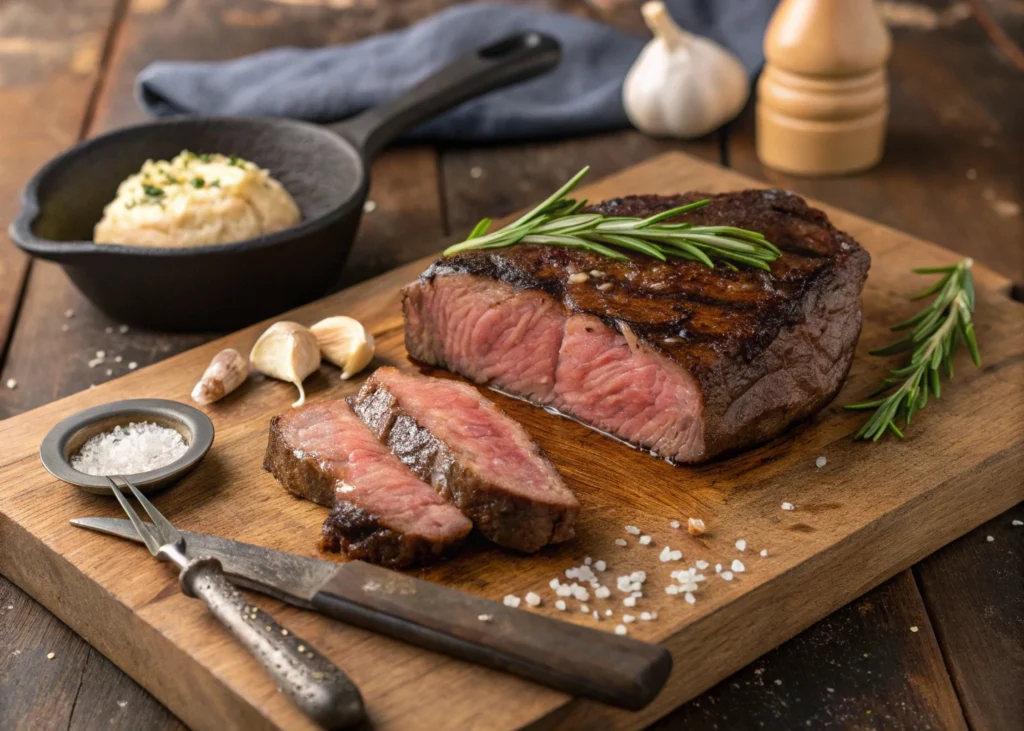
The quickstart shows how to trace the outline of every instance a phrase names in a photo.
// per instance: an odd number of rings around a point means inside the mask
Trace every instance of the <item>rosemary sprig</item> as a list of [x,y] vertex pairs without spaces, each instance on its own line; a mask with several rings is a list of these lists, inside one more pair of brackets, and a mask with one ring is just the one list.
[[850,410],[876,410],[853,438],[876,441],[888,431],[901,438],[903,434],[894,422],[902,418],[905,429],[915,412],[926,406],[930,391],[937,399],[940,395],[940,369],[945,371],[947,379],[953,379],[952,356],[961,344],[965,344],[975,365],[980,367],[980,357],[972,322],[975,300],[972,273],[973,259],[967,258],[952,266],[914,269],[917,274],[943,274],[941,278],[912,299],[917,300],[936,294],[929,306],[909,319],[892,327],[892,331],[911,330],[906,336],[883,348],[870,352],[874,355],[891,355],[911,351],[910,361],[904,366],[893,370],[871,397],[880,395],[897,388],[886,397],[846,406]]
[[534,209],[501,229],[488,233],[492,220],[486,218],[480,221],[465,240],[446,249],[444,255],[449,256],[471,250],[503,248],[521,243],[579,248],[619,260],[629,259],[619,249],[634,251],[663,261],[675,257],[698,261],[713,269],[715,259],[733,268],[738,263],[770,271],[769,263],[779,258],[782,253],[760,233],[729,226],[697,226],[687,223],[663,223],[668,219],[707,205],[711,200],[701,200],[644,218],[626,217],[609,217],[596,213],[580,213],[588,201],[566,197],[590,169],[585,167],[564,185]]

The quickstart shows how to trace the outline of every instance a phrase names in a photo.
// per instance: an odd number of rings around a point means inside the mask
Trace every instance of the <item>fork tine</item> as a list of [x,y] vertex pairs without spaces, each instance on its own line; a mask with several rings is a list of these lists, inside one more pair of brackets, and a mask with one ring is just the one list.
[[137,488],[128,480],[124,476],[117,476],[126,484],[136,499],[140,503],[151,519],[157,531],[161,544],[169,544],[178,542],[182,538],[181,534]]
[[[129,518],[147,547],[155,557],[160,549],[160,545],[124,495],[119,487],[111,477],[107,476],[106,478],[112,489],[114,495]],[[125,478],[117,476],[121,479]]]

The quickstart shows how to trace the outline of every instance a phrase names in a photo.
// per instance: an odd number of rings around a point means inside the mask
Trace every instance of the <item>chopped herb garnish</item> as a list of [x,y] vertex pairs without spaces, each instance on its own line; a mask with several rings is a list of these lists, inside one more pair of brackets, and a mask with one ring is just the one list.
[[244,161],[236,155],[230,155],[229,158],[229,164],[236,167],[243,168],[244,166]]
[[159,187],[144,183],[142,187],[146,195],[152,197],[160,197],[164,195],[164,190]]
[[213,160],[211,154],[205,153],[201,154],[196,155],[200,161],[204,163],[209,163]]
[[215,179],[210,183],[210,187],[216,188],[220,188],[220,181],[219,179]]
[[200,176],[194,177],[191,182],[191,185],[196,188],[199,189],[203,188],[205,184],[205,180]]
[[165,182],[168,184],[176,185],[174,184],[180,184],[181,181],[176,178],[165,172],[164,174]]

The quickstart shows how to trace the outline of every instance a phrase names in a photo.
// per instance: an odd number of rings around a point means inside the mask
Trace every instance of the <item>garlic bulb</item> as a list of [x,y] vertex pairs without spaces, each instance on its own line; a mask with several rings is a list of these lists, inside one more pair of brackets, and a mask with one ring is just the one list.
[[316,337],[310,330],[295,322],[283,321],[273,324],[259,337],[250,354],[250,361],[255,368],[265,375],[295,384],[299,391],[299,398],[292,406],[301,406],[305,401],[305,394],[302,381],[319,368],[321,357]]
[[204,405],[212,403],[222,398],[237,388],[248,376],[248,363],[238,351],[232,348],[228,348],[219,352],[212,360],[193,390],[191,396],[194,401]]
[[318,342],[322,356],[342,370],[341,379],[346,380],[364,369],[372,360],[375,350],[375,341],[372,334],[368,333],[360,322],[352,318],[344,316],[333,316],[320,321],[310,328]]
[[623,102],[627,115],[634,126],[648,135],[685,138],[699,137],[713,131],[739,114],[746,102],[750,92],[750,84],[745,69],[733,54],[712,41],[689,33],[678,26],[670,16],[662,2],[651,1],[644,4],[642,10],[645,21],[655,37],[645,47],[627,74],[623,89]]

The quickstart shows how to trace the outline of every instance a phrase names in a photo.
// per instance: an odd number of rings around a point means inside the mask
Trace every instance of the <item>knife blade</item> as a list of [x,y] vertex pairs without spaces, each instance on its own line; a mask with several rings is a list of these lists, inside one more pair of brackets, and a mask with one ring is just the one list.
[[[585,697],[634,711],[649,705],[664,685],[672,668],[671,654],[663,647],[525,611],[361,561],[338,563],[315,559],[219,537],[183,531],[189,556],[210,556],[219,559],[231,582],[341,621],[467,661],[520,676],[570,694]],[[73,519],[72,525],[140,542],[134,526],[127,519],[94,517]]]

